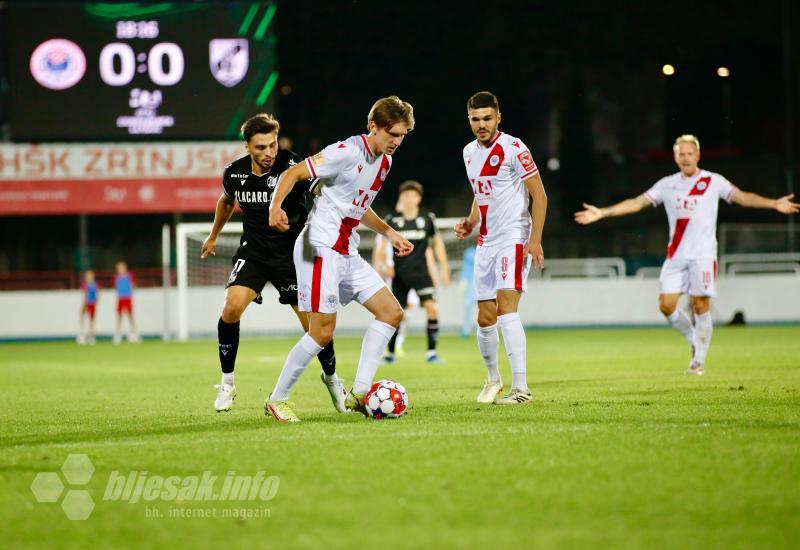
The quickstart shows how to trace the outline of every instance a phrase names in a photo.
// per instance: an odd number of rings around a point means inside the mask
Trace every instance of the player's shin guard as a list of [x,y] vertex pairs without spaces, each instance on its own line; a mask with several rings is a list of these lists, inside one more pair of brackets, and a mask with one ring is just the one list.
[[427,335],[428,351],[434,351],[436,348],[438,340],[439,328],[438,319],[429,319],[427,325]]
[[676,308],[674,312],[666,317],[669,323],[680,332],[691,346],[695,346],[695,329],[687,315],[681,310]]
[[291,350],[288,355],[275,387],[270,395],[270,399],[276,401],[284,401],[288,399],[289,392],[313,358],[319,354],[322,349],[310,335],[306,333]]
[[381,358],[382,353],[396,329],[390,325],[376,319],[369,324],[363,340],[361,354],[353,386],[353,392],[358,394],[368,391],[371,386]]
[[317,357],[326,376],[330,376],[334,375],[336,371],[336,360],[333,339],[318,353]]
[[232,323],[225,323],[221,317],[218,322],[218,334],[219,356],[221,368],[223,375],[222,384],[233,384],[233,375],[239,342],[240,326],[240,322]]
[[488,380],[500,381],[500,376],[498,366],[498,358],[499,336],[497,324],[487,327],[478,327],[477,332],[477,337],[478,347],[488,372]]
[[695,353],[693,363],[703,365],[709,348],[713,330],[713,324],[710,311],[704,313],[695,315]]
[[503,334],[504,343],[509,360],[512,373],[512,389],[517,389],[527,392],[528,390],[526,375],[526,338],[519,314],[515,312],[498,316],[498,324]]

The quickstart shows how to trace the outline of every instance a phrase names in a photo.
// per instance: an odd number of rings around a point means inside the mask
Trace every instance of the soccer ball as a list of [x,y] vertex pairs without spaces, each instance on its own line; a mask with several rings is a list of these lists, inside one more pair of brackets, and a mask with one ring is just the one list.
[[389,380],[381,380],[374,383],[365,396],[364,401],[368,416],[378,419],[389,418],[398,418],[404,414],[408,406],[408,396],[404,387],[399,383]]

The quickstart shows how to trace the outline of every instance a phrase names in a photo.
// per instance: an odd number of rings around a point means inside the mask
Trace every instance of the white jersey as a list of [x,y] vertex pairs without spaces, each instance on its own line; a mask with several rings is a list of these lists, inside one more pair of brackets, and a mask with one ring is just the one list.
[[387,155],[375,155],[371,150],[365,135],[361,134],[327,146],[314,156],[304,159],[312,177],[322,180],[321,196],[317,199],[307,222],[310,245],[329,247],[343,255],[357,255],[360,239],[356,228],[376,196],[391,169],[391,157]]
[[538,170],[529,150],[521,140],[499,131],[487,146],[483,146],[476,140],[468,144],[462,152],[466,169],[481,216],[478,244],[495,244],[502,241],[519,240],[527,240],[530,235],[531,219],[529,211],[529,195],[523,181],[537,174]]
[[716,225],[719,198],[730,202],[733,195],[738,189],[722,175],[700,169],[697,174],[687,178],[680,172],[663,178],[643,194],[654,206],[663,203],[668,216],[670,239],[667,249],[667,259],[708,259],[717,257]]

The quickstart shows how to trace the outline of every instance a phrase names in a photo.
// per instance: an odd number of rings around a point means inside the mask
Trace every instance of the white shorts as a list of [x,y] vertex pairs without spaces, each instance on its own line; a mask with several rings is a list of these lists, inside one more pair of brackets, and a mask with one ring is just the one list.
[[692,296],[716,296],[717,266],[716,258],[708,259],[667,259],[663,264],[659,278],[661,294],[688,294]]
[[294,260],[297,277],[298,299],[298,309],[304,312],[337,313],[338,305],[347,305],[352,299],[362,304],[387,285],[384,282],[375,270],[359,255],[345,256],[328,247],[311,247],[305,242],[306,252],[304,253],[304,240],[307,231],[303,230],[297,238],[294,249]]
[[474,273],[474,284],[476,300],[480,301],[496,299],[497,291],[502,290],[515,290],[522,293],[527,292],[527,281],[531,263],[530,254],[523,258],[524,241],[518,240],[492,245],[482,245],[477,248],[475,256]]

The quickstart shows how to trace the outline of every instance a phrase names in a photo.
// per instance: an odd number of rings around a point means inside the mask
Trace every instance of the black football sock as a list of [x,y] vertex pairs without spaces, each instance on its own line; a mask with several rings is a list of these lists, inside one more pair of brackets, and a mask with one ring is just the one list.
[[438,320],[436,319],[430,320],[429,318],[427,325],[427,333],[428,351],[435,351],[437,345],[439,329]]
[[220,318],[218,322],[218,331],[219,355],[221,367],[223,373],[233,373],[239,342],[240,322],[232,323],[226,323]]
[[323,372],[328,376],[335,374],[336,370],[336,360],[333,339],[318,353],[317,357],[322,367]]
[[398,335],[398,331],[395,331],[395,332],[391,337],[388,344],[388,349],[389,353],[394,354],[395,352],[396,343]]

